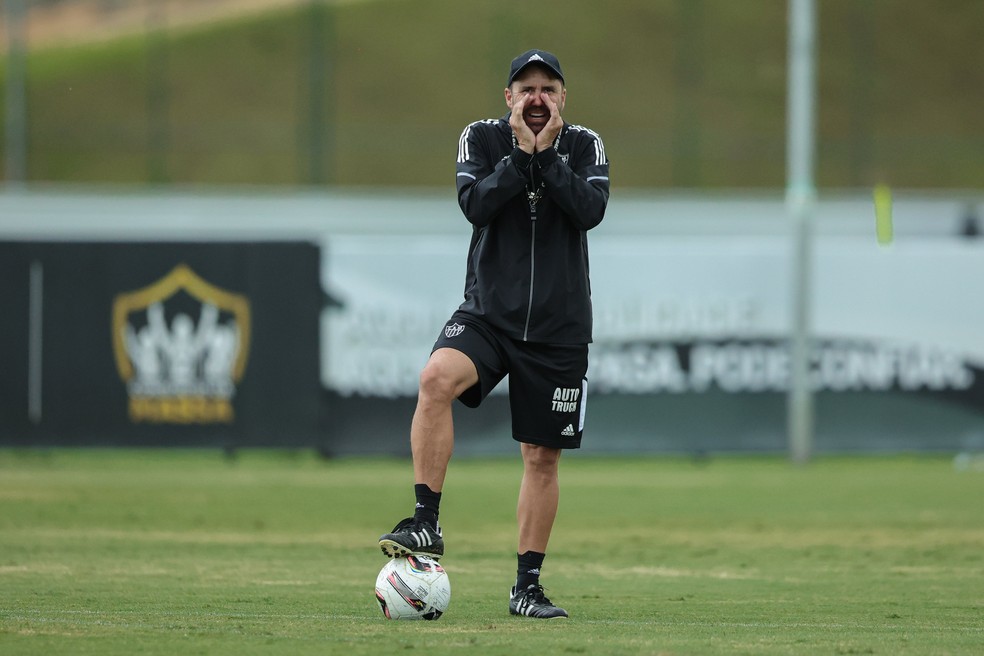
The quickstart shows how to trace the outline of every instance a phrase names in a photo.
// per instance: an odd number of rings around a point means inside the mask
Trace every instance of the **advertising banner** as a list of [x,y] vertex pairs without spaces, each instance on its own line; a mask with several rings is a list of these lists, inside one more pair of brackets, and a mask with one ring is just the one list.
[[[793,269],[787,240],[779,236],[597,236],[590,240],[595,332],[590,352],[587,450],[783,450],[785,446],[785,401],[791,378],[788,346]],[[933,238],[886,248],[856,237],[827,237],[818,241],[813,271],[811,384],[817,399],[818,447],[839,450],[897,448],[950,449],[984,437],[984,303],[980,302],[980,280],[984,280],[984,248],[972,241]],[[378,399],[402,403],[401,422],[385,432],[405,441],[419,374],[440,329],[461,300],[467,238],[363,236],[331,237],[324,282],[338,304],[326,311],[322,335],[324,385],[336,399]],[[456,415],[476,425],[458,433],[461,446],[482,451],[508,448],[508,408],[494,395],[474,417],[463,409]]]
[[315,443],[321,440],[318,427],[321,398],[317,360],[322,294],[319,281],[320,251],[311,243],[52,243],[0,242],[2,293],[0,392],[4,399],[0,416],[0,440],[5,444],[57,444],[227,446]]

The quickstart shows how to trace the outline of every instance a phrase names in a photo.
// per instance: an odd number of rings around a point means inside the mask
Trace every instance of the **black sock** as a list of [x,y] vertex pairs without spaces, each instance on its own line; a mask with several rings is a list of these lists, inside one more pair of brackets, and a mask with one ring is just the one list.
[[529,585],[535,585],[539,584],[540,569],[546,554],[532,551],[528,551],[522,554],[517,554],[518,558],[517,579],[516,587],[517,591],[522,591],[527,589]]
[[434,492],[425,484],[419,483],[414,485],[416,504],[414,518],[419,521],[424,522],[436,528],[438,520],[441,492]]

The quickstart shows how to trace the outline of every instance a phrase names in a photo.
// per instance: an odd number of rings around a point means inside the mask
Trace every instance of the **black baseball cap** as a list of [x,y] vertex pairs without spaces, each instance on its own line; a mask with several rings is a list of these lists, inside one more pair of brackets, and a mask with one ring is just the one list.
[[507,87],[511,85],[517,75],[527,66],[533,64],[538,64],[545,67],[558,77],[564,83],[564,78],[559,61],[555,55],[546,51],[537,49],[533,49],[523,53],[512,60],[510,68],[509,76],[507,80]]

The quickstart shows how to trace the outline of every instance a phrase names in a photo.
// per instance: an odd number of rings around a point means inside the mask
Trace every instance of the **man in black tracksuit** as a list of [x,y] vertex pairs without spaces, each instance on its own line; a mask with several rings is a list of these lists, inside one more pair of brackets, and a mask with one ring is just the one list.
[[444,328],[421,375],[418,402],[411,428],[411,444],[414,461],[416,512],[378,540],[386,556],[425,555],[438,558],[444,554],[443,537],[437,521],[442,487],[453,448],[452,402],[455,398],[475,408],[508,373],[513,438],[520,442],[524,468],[517,510],[519,527],[517,583],[510,593],[509,613],[542,618],[567,617],[567,613],[546,599],[538,578],[559,502],[558,469],[562,448],[579,448],[585,418],[587,355],[592,327],[587,232],[603,220],[609,194],[609,166],[601,138],[591,130],[562,121],[566,95],[564,78],[557,58],[544,50],[530,50],[512,61],[504,97],[510,112],[502,118],[479,121],[467,126],[458,141],[457,188],[460,207],[473,229],[468,255],[464,301]]

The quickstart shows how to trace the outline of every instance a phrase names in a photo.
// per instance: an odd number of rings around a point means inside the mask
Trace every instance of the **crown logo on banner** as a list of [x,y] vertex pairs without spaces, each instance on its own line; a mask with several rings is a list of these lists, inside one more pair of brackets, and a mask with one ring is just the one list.
[[245,371],[250,341],[250,306],[247,297],[224,290],[205,281],[185,264],[180,264],[160,280],[142,289],[120,294],[114,299],[112,315],[112,340],[117,369],[128,390],[130,419],[134,422],[188,424],[231,423],[234,418],[232,399]]

